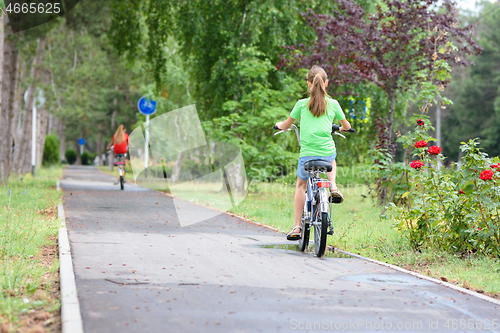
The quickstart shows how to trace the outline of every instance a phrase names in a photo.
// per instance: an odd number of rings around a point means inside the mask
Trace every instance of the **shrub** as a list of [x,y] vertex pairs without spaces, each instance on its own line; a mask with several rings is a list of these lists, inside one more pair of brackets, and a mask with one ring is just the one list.
[[478,147],[479,142],[475,138],[459,147],[464,154],[461,168],[452,171],[437,167],[438,160],[445,160],[441,154],[434,154],[440,148],[428,149],[421,142],[436,141],[427,134],[427,130],[433,128],[419,125],[415,131],[402,136],[398,140],[407,149],[413,149],[412,154],[421,161],[417,169],[415,160],[411,165],[388,166],[386,171],[400,172],[399,188],[402,188],[401,183],[406,183],[407,191],[400,195],[395,191],[398,201],[390,204],[392,212],[396,213],[397,228],[407,235],[410,242],[416,249],[426,246],[433,246],[454,252],[465,253],[479,252],[494,256],[500,256],[500,185],[498,180],[500,169],[496,167],[499,161],[498,157],[491,158]]
[[89,165],[90,156],[89,153],[85,152],[80,156],[82,165]]
[[76,160],[77,154],[76,156],[76,151],[72,149],[67,149],[65,153],[65,157],[68,164],[74,164]]
[[55,134],[51,134],[46,136],[44,148],[43,153],[43,165],[48,165],[55,164],[59,163],[59,139]]

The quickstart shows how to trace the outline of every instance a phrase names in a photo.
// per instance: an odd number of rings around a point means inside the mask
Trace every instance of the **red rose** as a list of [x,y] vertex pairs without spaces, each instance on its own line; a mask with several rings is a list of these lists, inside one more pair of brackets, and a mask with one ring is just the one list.
[[500,171],[500,163],[496,163],[498,164],[493,164],[489,166],[493,169],[496,169],[496,171]]
[[419,169],[425,164],[419,160],[415,160],[417,161],[412,161],[410,165],[410,166],[415,169]]
[[441,153],[441,147],[435,146],[431,146],[428,150],[429,154],[432,155],[437,155]]
[[466,193],[462,190],[464,189],[460,189],[459,194],[464,194]]
[[483,181],[490,180],[491,180],[493,175],[493,171],[491,170],[485,170],[483,171],[482,171],[480,175],[480,179],[485,180]]
[[423,126],[424,125],[424,121],[422,119],[418,119],[417,122],[417,123],[419,126]]
[[422,141],[417,141],[414,146],[417,148],[423,148],[427,146],[427,142],[424,140],[420,140]]
[[478,230],[482,230],[483,229],[478,227]]

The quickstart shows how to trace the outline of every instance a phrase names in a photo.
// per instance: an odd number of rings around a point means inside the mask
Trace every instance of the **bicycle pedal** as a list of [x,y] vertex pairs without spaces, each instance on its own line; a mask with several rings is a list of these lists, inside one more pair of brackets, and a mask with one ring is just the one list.
[[339,196],[338,197],[332,196],[329,197],[329,202],[332,203],[339,204],[343,202],[343,197]]
[[328,235],[332,235],[335,233],[333,232],[335,231],[331,230],[327,232]]

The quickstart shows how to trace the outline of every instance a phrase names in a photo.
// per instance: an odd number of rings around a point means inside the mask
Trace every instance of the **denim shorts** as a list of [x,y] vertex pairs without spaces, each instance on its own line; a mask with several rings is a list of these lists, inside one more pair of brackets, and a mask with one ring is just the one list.
[[299,157],[298,163],[297,174],[298,177],[303,180],[308,180],[310,172],[306,172],[304,169],[304,163],[313,160],[320,160],[325,161],[331,163],[336,159],[336,153],[332,154],[334,155],[318,157],[319,156],[309,156]]

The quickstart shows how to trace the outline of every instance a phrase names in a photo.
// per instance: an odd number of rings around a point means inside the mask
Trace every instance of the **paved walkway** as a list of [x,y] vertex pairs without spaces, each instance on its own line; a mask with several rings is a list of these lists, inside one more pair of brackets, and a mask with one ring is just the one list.
[[[112,183],[117,179],[91,167],[68,167],[61,182],[77,285],[85,332],[277,332],[330,330],[361,332],[500,332],[492,328],[491,320],[500,318],[499,306],[415,277],[359,259],[341,258],[321,259],[297,252],[264,248],[269,244],[286,243],[284,235],[224,214],[184,228],[179,225],[172,199],[166,195],[127,183],[124,192]],[[207,209],[186,203],[185,208],[196,214],[208,213]],[[482,329],[474,328],[473,324],[482,325]]]

